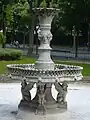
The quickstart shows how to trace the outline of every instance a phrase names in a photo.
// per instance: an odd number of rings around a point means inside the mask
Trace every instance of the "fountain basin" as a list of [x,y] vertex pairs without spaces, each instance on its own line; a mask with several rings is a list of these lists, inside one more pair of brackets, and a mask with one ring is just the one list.
[[59,78],[60,82],[63,81],[68,81],[81,80],[83,76],[82,75],[82,71],[83,67],[77,66],[68,65],[60,64],[55,64],[54,69],[54,70],[37,69],[35,68],[35,64],[10,64],[12,65],[7,65],[8,70],[12,77],[13,80],[13,78],[16,79],[14,78],[18,79],[17,78],[21,80],[22,80],[23,77],[28,78],[26,79],[30,82],[38,82],[38,78],[40,77],[42,78],[42,82],[55,82],[55,78]]

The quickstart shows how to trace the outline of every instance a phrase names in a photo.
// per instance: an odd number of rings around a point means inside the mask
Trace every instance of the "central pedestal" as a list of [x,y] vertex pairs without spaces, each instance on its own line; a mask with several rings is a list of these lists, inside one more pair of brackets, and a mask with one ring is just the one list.
[[[55,110],[53,111],[52,109],[52,112],[49,112],[45,115],[39,115],[41,114],[35,115],[34,113],[27,111],[19,110],[17,116],[17,120],[69,120],[69,113],[64,109],[65,110],[62,109],[58,109],[60,110]],[[71,120],[71,119],[70,118],[70,120]]]
[[38,30],[38,37],[40,41],[40,47],[38,48],[39,52],[39,57],[36,62],[35,64],[35,68],[37,69],[48,70],[54,70],[54,63],[51,58],[50,56],[50,52],[52,48],[50,46],[50,42],[52,39],[52,35],[50,31],[51,27],[51,23],[53,18],[55,14],[54,15],[55,9],[51,8],[49,9],[48,7],[47,9],[41,8],[39,9],[38,7],[35,11],[35,14],[38,16],[40,28]]
[[[47,49],[47,46],[45,47],[45,44],[44,47],[42,46],[42,48],[39,48],[39,57],[38,60],[35,62],[35,67],[36,69],[42,69],[42,70],[54,70],[54,62],[51,60],[51,58],[50,58],[50,51],[51,49],[49,50],[49,48]],[[41,46],[40,46],[41,47]],[[44,48],[45,47],[45,48]]]
[[[32,112],[32,111],[36,114],[41,113],[45,114],[50,112],[53,111],[55,111],[54,112],[59,110],[60,112],[60,108],[66,109],[67,107],[67,102],[66,104],[65,100],[67,89],[67,85],[64,86],[64,84],[62,85],[57,82],[55,83],[55,87],[58,92],[57,98],[57,102],[52,96],[51,90],[52,86],[52,83],[54,82],[50,82],[48,79],[49,79],[48,73],[47,75],[42,74],[44,75],[40,75],[41,79],[37,79],[39,80],[36,82],[37,89],[36,96],[31,101],[31,96],[30,91],[32,88],[33,87],[31,83],[29,81],[28,85],[26,81],[25,80],[22,84],[21,93],[22,91],[22,99],[19,105],[20,110],[21,109],[24,108],[24,110],[28,109],[28,110]],[[54,14],[52,13],[56,12],[56,10],[52,8],[48,9],[39,9],[37,8],[35,12],[37,14],[38,14],[39,21],[40,27],[37,32],[38,32],[38,37],[40,41],[40,45],[38,49],[39,51],[39,57],[35,63],[35,70],[39,71],[40,70],[44,72],[45,71],[54,71],[55,69],[55,65],[51,58],[50,53],[51,49],[50,44],[51,39],[52,41],[52,35],[50,31],[51,27],[51,23],[54,16]],[[48,81],[49,82],[45,82],[45,75],[47,79]]]

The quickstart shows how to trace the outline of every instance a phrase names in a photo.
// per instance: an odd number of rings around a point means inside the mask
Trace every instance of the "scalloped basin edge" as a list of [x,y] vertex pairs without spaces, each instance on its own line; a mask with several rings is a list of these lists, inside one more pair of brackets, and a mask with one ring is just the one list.
[[12,77],[12,79],[18,79],[22,80],[23,78],[27,78],[28,81],[37,82],[40,77],[42,78],[43,82],[55,82],[55,79],[58,78],[59,78],[60,81],[72,81],[81,80],[83,78],[82,71],[83,67],[70,65],[59,64],[55,64],[55,66],[54,70],[50,70],[44,69],[45,70],[40,69],[36,69],[35,66],[35,64],[9,64],[11,65],[7,65],[8,70],[9,72]]

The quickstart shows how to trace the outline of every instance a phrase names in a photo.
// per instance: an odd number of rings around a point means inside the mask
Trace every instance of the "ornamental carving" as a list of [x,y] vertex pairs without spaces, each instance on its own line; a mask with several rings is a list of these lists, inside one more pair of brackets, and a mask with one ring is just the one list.
[[23,80],[21,84],[21,89],[22,97],[22,101],[29,103],[30,103],[31,99],[31,95],[30,91],[33,87],[34,83],[30,83],[29,85],[26,81],[27,80]]
[[46,84],[44,84],[40,81],[38,81],[37,85],[37,89],[38,101],[38,105],[36,110],[36,114],[40,111],[38,110],[43,110],[43,114],[47,113],[46,112],[46,111],[45,102],[46,104],[45,96],[46,88]]
[[55,84],[54,82],[55,88],[58,92],[57,97],[57,103],[61,104],[65,104],[65,101],[67,92],[67,88],[68,86],[66,82],[63,82],[62,84],[56,80]]
[[55,16],[55,15],[59,10],[60,9],[50,8],[33,8],[34,13],[38,16],[43,16],[43,17],[47,15],[48,16]]
[[38,37],[41,42],[41,43],[45,44],[49,44],[52,38],[52,36],[51,32],[46,33],[48,34],[45,33],[45,35],[39,28],[38,33]]

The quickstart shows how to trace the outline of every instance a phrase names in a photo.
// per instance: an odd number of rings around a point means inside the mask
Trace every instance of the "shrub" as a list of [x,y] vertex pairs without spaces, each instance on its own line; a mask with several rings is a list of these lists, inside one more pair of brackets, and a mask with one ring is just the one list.
[[0,60],[17,60],[21,59],[22,55],[22,51],[21,50],[11,49],[4,48],[0,48]]

